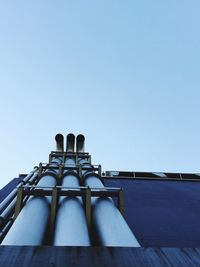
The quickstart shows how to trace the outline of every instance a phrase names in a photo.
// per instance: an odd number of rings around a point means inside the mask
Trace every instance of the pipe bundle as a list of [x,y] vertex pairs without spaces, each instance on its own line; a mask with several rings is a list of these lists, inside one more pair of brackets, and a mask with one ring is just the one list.
[[[22,204],[22,208],[19,214],[15,219],[13,225],[10,221],[8,232],[3,240],[2,245],[38,245],[73,246],[89,246],[94,245],[94,240],[93,233],[95,233],[96,241],[95,245],[106,246],[128,246],[135,247],[140,246],[137,240],[127,224],[124,218],[114,203],[111,197],[101,197],[91,196],[91,225],[88,224],[85,211],[84,199],[79,195],[67,196],[58,194],[58,199],[56,207],[54,226],[53,232],[49,232],[52,213],[52,195],[34,194],[26,197]],[[38,168],[34,169],[23,181],[24,185],[34,184],[38,188],[44,191],[48,189],[58,188],[58,192],[64,189],[80,192],[82,186],[88,187],[92,191],[93,189],[106,190],[101,180],[101,176],[95,172],[93,167],[88,158],[88,153],[85,153],[85,138],[82,134],[76,137],[71,133],[66,136],[66,148],[64,152],[64,138],[62,134],[55,135],[56,147],[56,151],[52,152],[50,160],[40,174]],[[0,219],[11,214],[16,203],[16,196],[18,188],[22,186],[21,183],[0,205]]]

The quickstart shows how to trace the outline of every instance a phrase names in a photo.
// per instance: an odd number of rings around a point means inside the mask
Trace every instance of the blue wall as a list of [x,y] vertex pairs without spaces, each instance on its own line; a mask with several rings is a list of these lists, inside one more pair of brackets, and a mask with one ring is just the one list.
[[200,247],[200,182],[185,181],[157,180],[145,180],[123,179],[105,179],[105,185],[113,187],[121,187],[124,189],[125,197],[125,217],[129,225],[142,246],[161,247]]
[[[200,247],[200,182],[184,181],[158,180],[145,180],[123,179],[105,179],[105,185],[112,187],[121,187],[124,189],[125,201],[125,217],[127,222],[142,246],[157,247]],[[4,199],[23,177],[14,179],[2,189],[0,191],[0,202]]]
[[0,202],[2,202],[5,197],[12,191],[25,176],[26,175],[22,175],[17,178],[15,178],[12,180],[5,186],[0,190]]

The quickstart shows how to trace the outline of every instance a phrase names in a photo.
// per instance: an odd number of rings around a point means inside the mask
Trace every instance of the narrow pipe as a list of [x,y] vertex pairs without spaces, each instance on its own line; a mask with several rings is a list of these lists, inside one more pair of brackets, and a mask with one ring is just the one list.
[[[31,196],[28,200],[11,227],[7,234],[3,240],[2,245],[42,245],[44,241],[45,236],[48,224],[49,217],[50,211],[51,197],[44,196],[44,197],[35,196],[35,197]],[[38,184],[41,187],[45,186],[54,187],[57,183],[56,178],[56,174],[50,170],[47,170],[42,176]]]
[[0,204],[0,215],[3,211],[15,197],[16,197],[18,188],[32,179],[33,176],[37,177],[38,174],[37,169],[38,171],[38,167],[35,167],[33,171],[32,171],[17,185],[10,193]]
[[30,178],[26,184],[30,184],[28,185],[34,184],[37,179],[38,175],[38,172],[36,173]]
[[[11,213],[11,211],[12,213],[14,209],[16,204],[16,197],[15,197],[6,208],[1,214],[0,217],[1,220],[5,221]],[[1,223],[0,226],[1,228]]]
[[61,152],[65,151],[64,150],[64,139],[62,134],[58,134],[55,136],[56,146],[56,151]]
[[12,217],[6,224],[3,228],[0,233],[0,244],[1,242],[9,230],[13,222],[13,221]]
[[[89,235],[89,231],[88,231],[86,218],[83,206],[82,197],[60,197],[58,210],[57,212],[55,228],[54,239],[53,244],[59,246],[91,246]],[[62,185],[64,187],[74,187],[78,190],[79,184],[79,178],[76,172],[68,172],[64,174]],[[75,166],[75,161],[72,159],[66,159],[65,166],[69,166],[69,162]]]
[[83,153],[85,150],[85,139],[84,135],[80,134],[76,137],[76,152],[79,153]]
[[14,198],[16,197],[19,185],[12,190],[14,191],[10,191],[12,192],[1,202],[0,207],[0,214],[2,213]]
[[37,166],[35,166],[33,170],[33,171],[30,172],[22,181],[23,184],[25,184],[29,181],[31,181],[29,180],[33,178],[32,177],[36,175],[37,176],[38,175],[38,171],[39,167]]
[[71,133],[67,135],[66,150],[66,152],[74,152],[75,137],[74,134]]
[[[5,226],[5,225],[10,219],[14,214],[14,212],[16,204],[17,197],[15,197],[6,208],[1,214],[0,217],[0,229]],[[24,197],[23,203],[25,203],[28,197],[26,197],[25,199]]]
[[15,197],[8,206],[2,213],[0,216],[0,229],[4,229],[3,228],[6,224],[12,215],[13,215],[16,202],[16,198]]

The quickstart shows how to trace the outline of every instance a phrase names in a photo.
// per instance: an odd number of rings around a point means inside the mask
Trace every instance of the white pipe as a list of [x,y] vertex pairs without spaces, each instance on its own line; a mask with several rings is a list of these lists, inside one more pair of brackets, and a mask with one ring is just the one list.
[[56,151],[61,152],[65,151],[64,150],[64,139],[62,134],[58,134],[55,136],[56,146]]
[[[92,211],[93,222],[99,239],[100,245],[104,246],[123,247],[140,247],[140,245],[136,238],[130,229],[124,218],[118,209],[115,205],[111,198],[105,197],[107,198],[97,197],[92,197],[92,207],[93,213]],[[91,188],[104,188],[104,186],[99,178],[95,175],[89,174],[91,175],[86,175],[85,184]]]
[[[31,196],[17,217],[9,231],[3,240],[2,245],[42,245],[44,240],[48,224],[49,217],[50,211],[51,197],[43,196],[44,197],[36,196]],[[37,185],[42,187],[45,186],[53,187],[57,184],[56,175],[52,173],[47,171],[45,175],[45,172]]]
[[66,150],[66,152],[74,152],[75,137],[74,134],[71,133],[67,135]]
[[85,149],[85,139],[84,135],[80,134],[76,137],[76,152],[79,153],[83,153]]
[[38,167],[36,167],[16,186],[17,187],[13,189],[10,193],[0,204],[0,214],[1,214],[3,210],[7,207],[12,200],[16,197],[18,188],[31,179],[32,179],[33,176],[36,177],[38,173],[38,171],[37,173]]
[[[53,244],[59,246],[89,246],[91,245],[88,231],[86,218],[81,197],[60,197],[59,206],[57,213],[56,220],[55,229],[54,240]],[[66,173],[63,179],[62,186],[65,187],[79,187],[79,179],[76,173],[70,172],[72,173]],[[74,159],[68,159],[64,162],[66,167],[69,163],[69,162],[75,164]]]
[[65,167],[76,167],[76,165],[74,159],[75,158],[69,157],[65,160]]
[[[92,197],[91,201],[92,207],[92,212],[93,224],[97,233],[99,240],[100,245],[104,246],[131,247],[140,247],[140,245],[136,238],[130,229],[124,218],[118,209],[115,205],[112,199],[108,197]],[[91,188],[97,188],[104,189],[104,186],[98,174],[93,173],[92,166],[86,159],[79,158],[79,162],[85,170],[82,171],[82,174],[85,179],[85,186],[89,186]],[[85,138],[81,138],[83,142],[83,148],[84,144]]]

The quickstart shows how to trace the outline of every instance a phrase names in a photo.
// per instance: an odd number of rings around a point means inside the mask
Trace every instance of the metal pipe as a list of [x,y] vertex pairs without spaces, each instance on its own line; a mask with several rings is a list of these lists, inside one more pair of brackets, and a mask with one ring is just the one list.
[[74,152],[75,137],[74,134],[71,133],[67,135],[66,151],[67,152]]
[[64,141],[63,142],[64,139],[62,134],[58,134],[55,136],[56,146],[56,151],[61,152],[65,151],[64,150],[64,143],[63,145]]
[[54,167],[62,163],[62,157],[56,157],[52,158],[52,160],[50,164],[48,165],[50,166],[54,166]]
[[35,166],[33,170],[33,171],[30,172],[22,181],[23,184],[26,184],[29,180],[30,182],[30,178],[31,180],[34,175],[36,175],[37,177],[38,172],[37,172],[39,168],[38,166]]
[[93,166],[85,159],[81,159],[83,158],[79,159],[78,158],[78,162],[82,167],[83,168],[85,169],[83,171],[82,169],[82,174],[83,176],[92,172],[93,172]]
[[[35,196],[35,197],[31,196],[27,201],[11,227],[9,231],[3,240],[2,245],[42,245],[44,240],[48,224],[49,217],[50,211],[51,197],[44,196],[44,197]],[[42,187],[45,186],[54,187],[57,183],[56,179],[57,175],[50,170],[48,170],[44,173],[43,173],[38,185]]]
[[36,173],[30,178],[26,184],[30,184],[28,185],[34,184],[37,179],[38,175],[38,172]]
[[[24,206],[9,230],[1,245],[43,245],[47,231],[49,222],[51,200],[51,196],[40,196],[39,195],[29,197]],[[140,245],[130,229],[122,215],[110,197],[91,197],[92,211],[92,217],[94,228],[99,239],[99,244],[103,246],[120,246],[139,247]],[[54,245],[87,246],[91,245],[85,212],[84,211],[82,197],[66,197],[64,196],[59,199],[53,243]],[[93,167],[86,159],[82,159],[84,156],[85,136],[79,134],[76,139],[76,151],[80,157],[80,163],[84,169],[82,169],[82,174],[84,178],[85,185],[91,188],[99,188],[106,191],[106,189],[101,181],[100,176],[93,172]],[[66,151],[69,152],[65,161],[65,167],[72,166],[71,170],[64,170],[62,184],[63,187],[74,187],[79,191],[79,177],[76,171],[76,164],[73,156],[74,148],[74,142],[75,138],[73,134],[67,135],[67,142]],[[62,157],[54,157],[48,165],[46,170],[42,174],[38,183],[39,187],[56,187],[58,175],[63,169],[58,167],[62,162]],[[16,188],[15,195],[12,191],[8,198],[0,208],[3,211],[1,220],[10,216],[10,211],[13,210],[13,205],[17,190]],[[55,138],[56,142],[57,152],[63,152],[63,134],[57,134]],[[25,183],[32,182],[38,177],[34,174],[27,179],[26,177]],[[4,228],[11,225],[4,221]]]
[[[100,244],[104,246],[140,246],[138,242],[128,226],[122,215],[114,204],[111,198],[102,198],[92,197],[91,203],[93,208],[93,222],[98,235]],[[104,186],[99,176],[92,171],[92,165],[85,159],[80,159],[79,162],[85,170],[82,171],[82,173],[85,178],[85,185],[91,188],[100,188],[104,189]],[[118,227],[113,227],[116,223]]]
[[[99,241],[100,245],[105,246],[109,246],[136,247],[140,247],[140,245],[136,238],[130,229],[124,218],[118,209],[115,205],[112,199],[107,197],[101,198],[103,197],[92,197],[91,201],[92,207],[92,213],[93,223],[95,227]],[[104,189],[104,185],[101,181],[100,176],[92,172],[92,167],[85,159],[80,159],[79,163],[85,168],[89,169],[83,172],[85,186],[92,188],[97,188]]]
[[36,176],[37,178],[38,172],[37,173],[38,167],[35,167],[33,171],[32,171],[17,185],[10,193],[0,204],[0,215],[3,211],[15,197],[16,197],[18,188],[32,179],[33,176]]
[[[1,214],[0,217],[0,228],[4,227],[4,226],[10,219],[14,214],[14,212],[16,204],[17,197],[15,197],[6,208]],[[24,198],[23,204],[24,203],[25,203],[28,197]]]
[[[0,220],[3,222],[5,222],[8,217],[11,213],[12,211],[13,213],[16,203],[16,197],[15,197],[6,208],[1,214],[0,216]],[[0,227],[2,226],[0,222]]]
[[7,233],[11,226],[13,222],[13,218],[11,218],[6,224],[2,230],[1,229],[0,236],[0,244],[1,242]]
[[[65,167],[71,167],[75,168],[76,166],[75,161],[73,157],[68,157],[65,161]],[[67,171],[68,170],[65,170],[65,174]]]
[[84,135],[80,134],[76,137],[76,152],[79,153],[83,153],[85,150],[85,139]]
[[[93,221],[99,240],[100,244],[103,246],[139,247],[140,245],[127,224],[124,218],[116,206],[111,198],[92,197]],[[85,185],[91,188],[104,188],[104,186],[99,178],[96,175],[90,174],[85,176]]]
[[[55,175],[59,174],[59,165],[62,164],[62,157],[56,157],[52,158],[51,164],[50,162],[47,166],[48,169],[43,174],[47,173],[51,175],[51,174]],[[54,168],[51,168],[52,167]]]
[[[55,228],[54,239],[53,244],[60,246],[89,246],[91,245],[89,236],[89,232],[87,226],[86,216],[84,211],[82,199],[81,197],[60,197],[59,203],[59,207],[57,212]],[[79,177],[76,172],[68,172],[64,174],[62,185],[64,187],[77,187],[77,191],[80,185],[79,182]],[[72,159],[66,159],[65,166],[68,166],[69,162],[75,166],[75,161]]]
[[10,218],[10,216],[12,216],[13,215],[16,202],[16,198],[14,198],[4,211],[2,213],[0,216],[0,229],[4,229],[3,228]]

